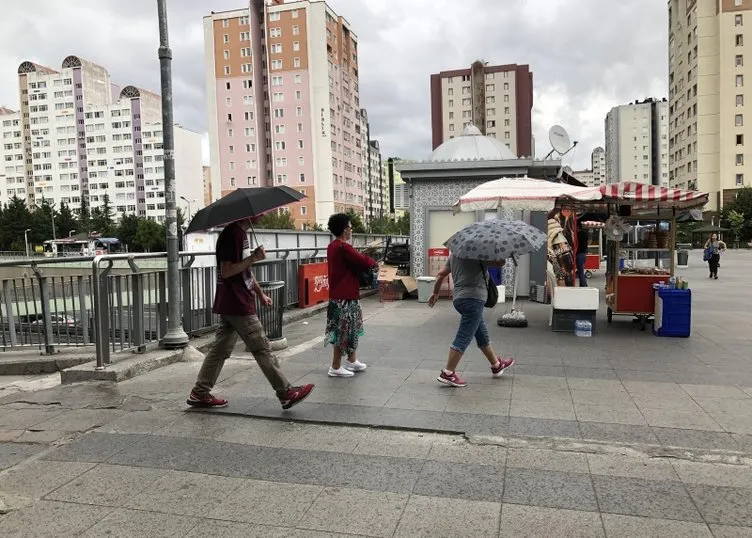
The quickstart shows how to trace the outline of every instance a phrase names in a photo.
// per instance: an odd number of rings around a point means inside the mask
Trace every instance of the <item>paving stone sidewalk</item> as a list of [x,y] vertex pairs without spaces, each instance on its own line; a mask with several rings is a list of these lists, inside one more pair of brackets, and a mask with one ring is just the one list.
[[364,302],[367,332],[360,350],[370,369],[352,379],[329,379],[325,373],[330,353],[321,340],[322,317],[287,328],[293,349],[282,365],[291,379],[318,384],[309,401],[283,414],[257,368],[240,347],[226,366],[217,390],[231,398],[230,408],[209,412],[186,411],[184,401],[199,366],[197,362],[175,364],[117,385],[90,384],[17,391],[0,397],[0,499],[10,511],[0,517],[0,536],[341,536],[718,536],[752,536],[752,371],[748,337],[752,333],[746,272],[752,257],[744,252],[723,257],[720,281],[708,281],[696,252],[686,273],[694,292],[693,334],[690,339],[662,339],[643,332],[626,317],[607,327],[602,313],[595,338],[585,339],[549,331],[545,306],[524,304],[531,324],[527,329],[490,328],[499,351],[517,356],[517,366],[502,379],[492,379],[483,358],[475,351],[461,363],[469,387],[453,390],[435,383],[458,319],[447,302],[432,309],[414,302]]

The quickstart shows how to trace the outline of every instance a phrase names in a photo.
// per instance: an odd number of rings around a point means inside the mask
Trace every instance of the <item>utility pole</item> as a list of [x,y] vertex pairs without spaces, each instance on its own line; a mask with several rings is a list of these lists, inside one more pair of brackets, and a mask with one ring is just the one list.
[[167,11],[166,0],[157,0],[159,25],[160,45],[158,51],[161,73],[162,125],[163,129],[164,177],[166,208],[167,275],[168,295],[168,327],[161,343],[164,348],[182,348],[188,345],[188,337],[182,326],[180,310],[179,251],[175,178],[173,112],[172,99],[172,79],[171,70],[172,52],[169,46]]

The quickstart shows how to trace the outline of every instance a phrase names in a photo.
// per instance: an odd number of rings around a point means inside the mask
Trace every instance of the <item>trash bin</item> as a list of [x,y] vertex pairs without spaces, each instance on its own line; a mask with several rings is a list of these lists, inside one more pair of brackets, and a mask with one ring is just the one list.
[[424,276],[417,278],[418,292],[418,301],[421,303],[427,303],[432,295],[434,286],[436,281],[436,277]]
[[688,258],[689,254],[687,250],[679,250],[677,253],[677,264],[678,266],[687,267],[688,265]]
[[283,312],[285,304],[284,281],[269,281],[265,282],[258,282],[263,292],[272,299],[272,306],[266,306],[257,301],[257,313],[260,321],[263,326],[267,336],[270,341],[279,340],[283,338],[282,334],[283,320]]

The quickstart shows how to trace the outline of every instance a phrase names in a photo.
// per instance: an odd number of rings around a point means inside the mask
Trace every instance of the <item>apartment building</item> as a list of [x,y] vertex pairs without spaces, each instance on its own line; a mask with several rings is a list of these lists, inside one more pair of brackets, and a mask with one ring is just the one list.
[[735,196],[739,189],[752,183],[751,158],[746,157],[745,146],[752,138],[752,117],[746,114],[745,85],[752,83],[752,75],[745,66],[746,49],[752,43],[752,35],[746,36],[745,27],[752,25],[752,0],[670,0],[668,4],[669,20],[669,115],[670,181],[672,186],[685,189],[698,190],[711,193],[707,210],[718,211]]
[[668,114],[669,108],[667,100],[646,99],[612,108],[605,119],[605,174],[607,183],[614,183],[628,181],[660,186],[669,186]]
[[[64,203],[77,212],[83,205],[93,208],[103,205],[106,193],[116,214],[133,214],[162,221],[165,216],[164,175],[162,141],[161,102],[158,95],[134,86],[121,87],[113,83],[106,69],[75,56],[67,56],[59,70],[26,61],[19,66],[20,109],[16,112],[6,108],[0,109],[0,160],[2,167],[0,178],[0,204],[16,197],[24,199],[30,208],[35,208],[44,200],[57,204]],[[201,136],[176,125],[174,129],[177,194],[188,199],[202,199]]]
[[571,175],[581,182],[590,187],[595,187],[595,182],[594,173],[592,169],[584,169],[582,170],[572,171]]
[[450,138],[461,135],[467,125],[474,124],[485,135],[501,140],[517,157],[532,157],[533,150],[532,121],[531,117],[533,102],[533,76],[528,65],[511,64],[491,66],[481,61],[475,61],[470,68],[445,71],[431,75],[431,105],[433,150]]
[[401,174],[397,165],[408,162],[398,158],[389,157],[385,163],[385,174],[389,189],[390,194],[389,207],[389,213],[391,218],[398,218],[404,215],[404,213],[410,209],[410,196],[409,185],[401,178]]
[[306,194],[307,198],[289,208],[298,227],[314,222],[324,226],[332,212],[352,210],[364,215],[366,192],[363,177],[363,152],[368,150],[362,145],[358,76],[358,41],[349,23],[322,1],[251,0],[248,8],[212,14],[204,18],[212,182],[217,192],[224,195],[238,187],[288,185]]
[[606,156],[605,149],[599,146],[595,148],[591,154],[591,169],[593,173],[593,186],[600,186],[606,184]]
[[364,216],[367,223],[376,218],[383,217],[388,213],[388,191],[381,154],[379,142],[371,137],[371,129],[366,109],[361,109],[360,114],[361,123],[360,128],[362,155],[362,172],[365,196],[364,209]]

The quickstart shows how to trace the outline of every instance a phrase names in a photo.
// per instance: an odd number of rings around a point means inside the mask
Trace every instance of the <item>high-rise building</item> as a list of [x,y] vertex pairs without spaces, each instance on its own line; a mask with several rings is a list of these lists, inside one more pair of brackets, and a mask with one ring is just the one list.
[[501,140],[517,157],[532,157],[533,138],[532,134],[533,76],[528,65],[511,64],[491,66],[481,61],[475,61],[470,68],[446,71],[431,75],[432,146],[434,150],[447,140],[461,135],[468,124],[474,124],[483,134]]
[[385,163],[385,173],[389,188],[390,195],[389,206],[389,215],[393,218],[400,218],[410,207],[409,185],[401,178],[401,174],[398,168],[398,164],[408,162],[398,158],[393,158],[389,157]]
[[204,205],[209,206],[214,200],[211,175],[211,166],[203,166],[203,195]]
[[595,148],[591,154],[591,167],[593,174],[593,186],[600,186],[606,184],[606,164],[605,149],[599,146]]
[[750,185],[752,158],[745,157],[745,144],[752,139],[752,117],[745,118],[745,81],[749,86],[751,74],[746,72],[745,61],[746,46],[752,41],[752,35],[748,37],[745,30],[752,22],[752,0],[669,0],[669,120],[670,180],[673,187],[711,193],[707,210],[719,210],[734,197],[740,188]]
[[[58,205],[63,202],[76,212],[84,205],[91,209],[103,205],[106,194],[116,215],[133,214],[162,221],[165,215],[164,177],[160,96],[134,86],[121,87],[113,84],[105,68],[75,56],[67,56],[59,70],[24,61],[18,68],[18,81],[20,92],[20,110],[16,112],[4,108],[0,114],[2,141],[0,153],[4,177],[0,175],[0,202],[6,203],[13,197],[23,198],[31,209],[38,207],[44,200]],[[175,125],[175,158],[178,199],[202,199],[201,135]]]
[[225,194],[238,187],[287,185],[306,194],[307,198],[289,208],[298,227],[314,222],[324,226],[332,212],[352,210],[363,215],[366,195],[364,184],[362,147],[358,76],[358,41],[348,22],[322,1],[251,0],[249,8],[212,14],[204,18],[212,180],[219,193]]
[[365,194],[364,203],[364,216],[367,223],[376,218],[383,217],[388,213],[388,189],[383,171],[382,158],[379,142],[371,137],[371,130],[366,109],[361,109],[360,114],[361,123],[359,131],[361,138],[362,164],[362,174]]
[[583,169],[585,170],[572,171],[571,174],[575,178],[589,187],[595,187],[595,182],[594,173],[592,169]]
[[669,177],[668,168],[668,104],[666,100],[648,99],[615,107],[607,114],[605,122],[606,145],[605,150],[605,171],[607,183],[617,183],[623,181],[630,181],[659,186],[668,186]]

